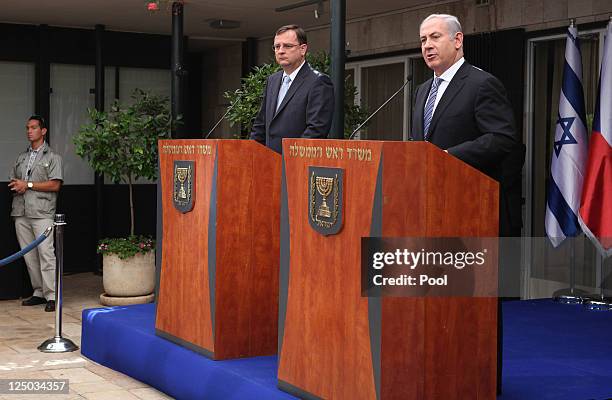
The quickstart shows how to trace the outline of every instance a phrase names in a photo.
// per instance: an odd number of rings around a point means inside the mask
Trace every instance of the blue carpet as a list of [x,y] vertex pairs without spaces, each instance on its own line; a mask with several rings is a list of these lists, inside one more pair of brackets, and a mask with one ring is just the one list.
[[101,309],[91,309],[83,311],[81,351],[83,355],[98,363],[148,384],[177,399],[259,399],[266,400],[295,398],[276,388],[277,357],[261,357],[223,361],[213,361],[203,356],[174,344],[155,335],[155,309],[153,304],[147,304]]
[[505,400],[546,399],[556,400],[607,399],[612,398],[612,312],[588,311],[581,306],[557,304],[549,300],[517,301],[504,303],[504,346],[503,395],[498,398]]
[[[498,400],[603,400],[612,398],[612,313],[588,311],[579,306],[562,305],[546,300],[532,301],[516,301],[504,303],[504,351],[503,394]],[[289,399],[294,398],[276,389],[277,357],[263,357],[224,361],[213,361],[154,335],[154,304],[104,309],[83,310],[82,354],[96,362],[140,380],[178,399]]]

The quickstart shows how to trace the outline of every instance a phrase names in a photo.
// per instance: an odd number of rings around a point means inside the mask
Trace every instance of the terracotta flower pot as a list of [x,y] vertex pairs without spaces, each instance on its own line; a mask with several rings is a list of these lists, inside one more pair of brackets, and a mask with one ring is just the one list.
[[123,260],[113,254],[104,254],[103,259],[103,284],[106,296],[127,297],[142,296],[151,294],[154,290],[155,286],[155,255],[154,250],[143,254],[139,252],[133,257]]

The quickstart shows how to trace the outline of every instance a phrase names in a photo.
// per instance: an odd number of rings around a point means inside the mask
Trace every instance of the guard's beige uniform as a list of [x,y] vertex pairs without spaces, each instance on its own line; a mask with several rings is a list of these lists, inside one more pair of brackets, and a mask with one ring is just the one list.
[[[22,249],[42,234],[47,227],[52,226],[56,208],[57,192],[44,192],[27,189],[24,194],[14,194],[13,199],[11,216],[14,217],[17,239]],[[49,300],[55,300],[55,275],[56,261],[54,252],[53,237],[52,235],[35,248],[24,256],[34,291],[33,296],[43,297]],[[62,158],[49,147],[45,142],[39,150],[31,167],[29,177],[27,169],[29,159],[32,150],[29,148],[18,156],[10,177],[32,182],[42,182],[52,180],[63,180],[62,165]]]

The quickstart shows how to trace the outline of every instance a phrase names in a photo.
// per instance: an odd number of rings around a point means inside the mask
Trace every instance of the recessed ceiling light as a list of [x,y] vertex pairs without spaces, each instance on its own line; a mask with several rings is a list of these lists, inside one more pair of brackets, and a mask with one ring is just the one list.
[[235,29],[240,27],[240,21],[231,20],[223,19],[215,19],[213,20],[209,20],[209,26],[214,29]]

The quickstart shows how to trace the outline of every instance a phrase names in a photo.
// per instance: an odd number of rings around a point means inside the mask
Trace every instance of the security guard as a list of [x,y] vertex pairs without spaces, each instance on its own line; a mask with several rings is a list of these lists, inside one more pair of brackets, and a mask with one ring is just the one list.
[[[17,239],[22,249],[42,234],[46,228],[53,225],[57,196],[63,180],[62,167],[62,158],[49,147],[45,140],[47,129],[43,118],[35,115],[28,119],[26,127],[27,135],[30,145],[28,149],[19,155],[10,176],[9,188],[13,191],[13,199],[11,216],[14,217]],[[52,236],[24,256],[34,291],[32,297],[22,302],[22,306],[31,306],[46,303],[45,311],[50,312],[55,311],[55,260],[53,240]]]

